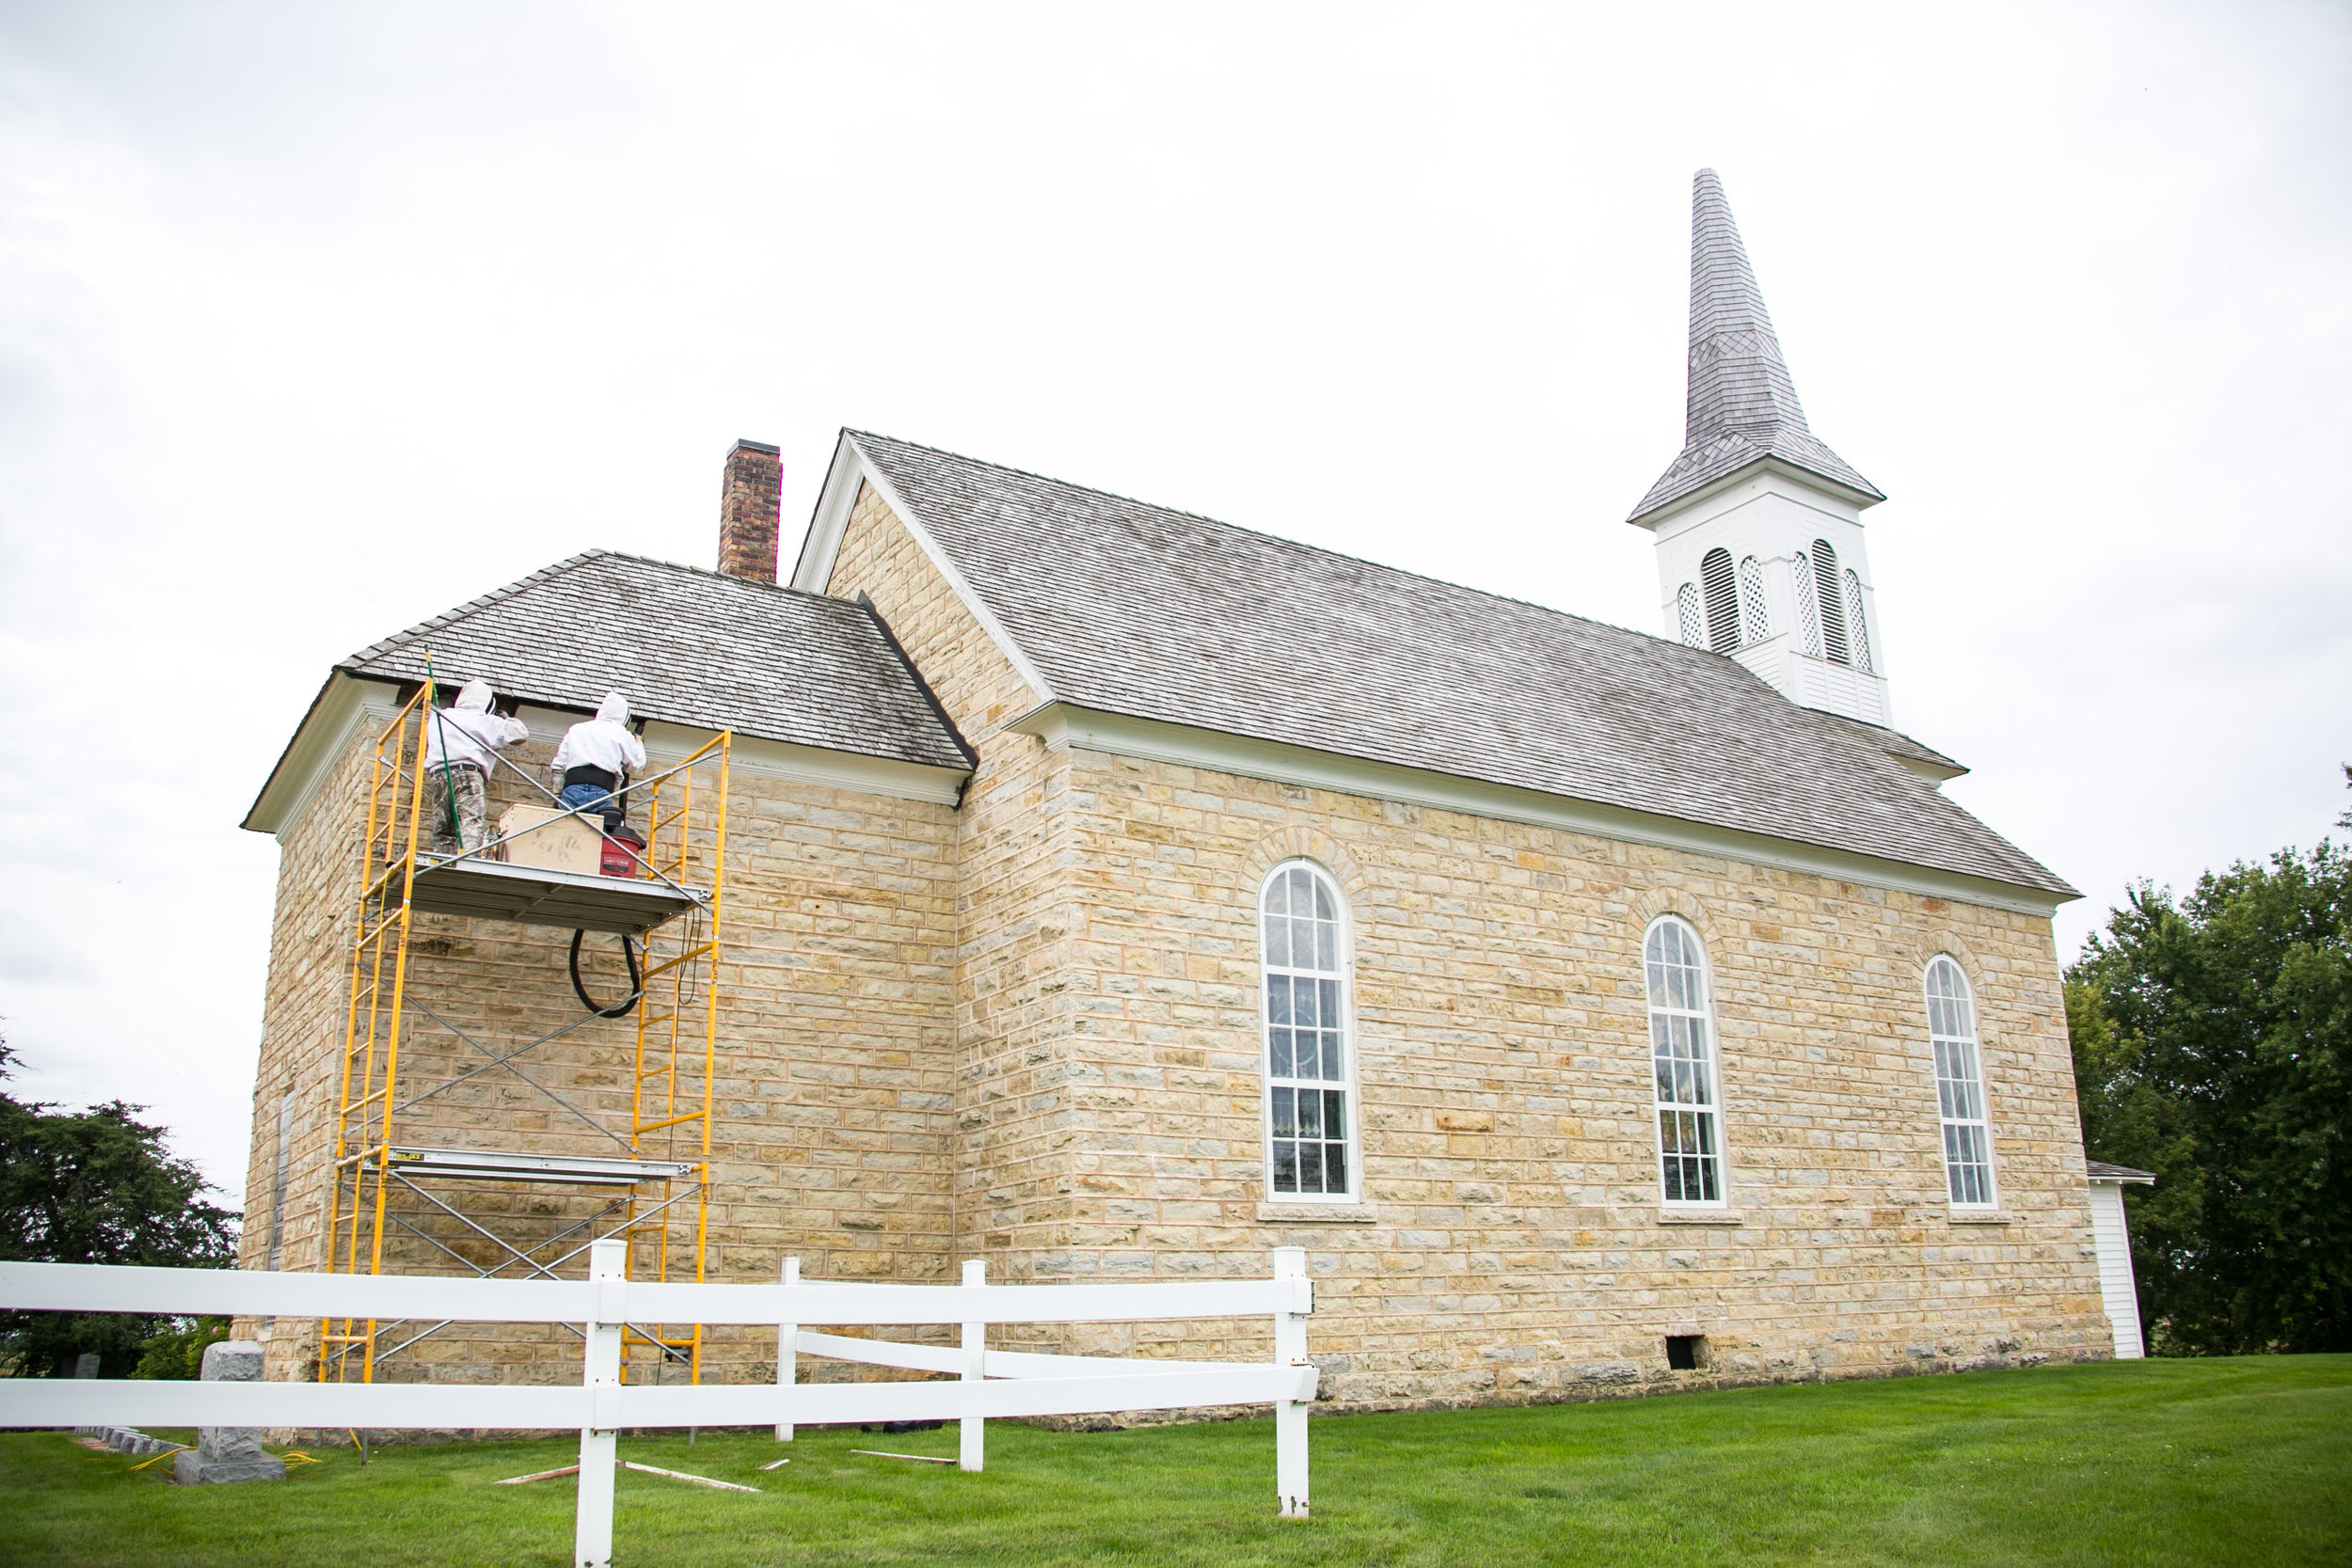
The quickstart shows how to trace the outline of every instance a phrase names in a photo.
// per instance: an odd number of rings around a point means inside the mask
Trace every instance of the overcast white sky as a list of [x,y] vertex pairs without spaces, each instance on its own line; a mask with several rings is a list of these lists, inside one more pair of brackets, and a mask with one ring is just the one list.
[[2352,15],[2339,6],[922,6],[38,5],[0,13],[0,1023],[27,1064],[18,1094],[146,1102],[226,1190],[241,1192],[277,847],[235,826],[335,657],[590,545],[709,562],[723,453],[738,436],[782,444],[788,555],[840,424],[876,429],[1657,631],[1649,538],[1620,520],[1680,446],[1690,174],[1721,170],[1816,431],[1893,498],[1867,516],[1898,723],[1977,769],[1949,792],[2087,892],[2059,920],[2064,958],[2137,875],[2185,886],[2202,868],[2320,838],[2346,800],[2336,764],[2352,754],[2352,551],[2342,475],[2352,420]]

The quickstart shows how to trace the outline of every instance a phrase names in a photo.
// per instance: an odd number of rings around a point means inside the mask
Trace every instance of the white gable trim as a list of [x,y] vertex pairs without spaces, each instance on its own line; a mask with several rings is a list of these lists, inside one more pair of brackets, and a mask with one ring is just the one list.
[[1004,657],[1042,702],[1057,701],[1049,684],[932,535],[848,431],[841,436],[792,578],[791,587],[811,593],[829,594],[832,576],[861,484],[870,484]]
[[397,712],[396,689],[334,671],[305,717],[241,826],[247,830],[271,833],[282,844],[298,827],[331,771],[364,726],[389,724]]
[[1053,702],[1013,721],[1006,729],[1040,737],[1053,751],[1073,747],[1550,828],[1624,842],[1666,847],[1854,883],[2048,917],[2067,897],[1980,878],[1502,784]]

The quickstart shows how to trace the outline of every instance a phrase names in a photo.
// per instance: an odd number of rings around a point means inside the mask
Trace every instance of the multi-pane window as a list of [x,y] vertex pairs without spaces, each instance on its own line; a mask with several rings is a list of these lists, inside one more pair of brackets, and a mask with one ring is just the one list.
[[1277,1196],[1345,1196],[1353,1192],[1349,1106],[1346,945],[1341,899],[1328,876],[1306,863],[1290,863],[1272,872],[1262,892],[1262,952],[1271,1188]]
[[1971,987],[1962,968],[1947,956],[1938,956],[1927,966],[1926,993],[1949,1198],[1955,1206],[1991,1207],[1996,1202]]
[[1645,969],[1653,1060],[1654,1101],[1659,1134],[1662,1198],[1668,1203],[1717,1203],[1723,1200],[1721,1145],[1711,1019],[1704,956],[1695,931],[1671,916],[1653,925],[1645,941]]

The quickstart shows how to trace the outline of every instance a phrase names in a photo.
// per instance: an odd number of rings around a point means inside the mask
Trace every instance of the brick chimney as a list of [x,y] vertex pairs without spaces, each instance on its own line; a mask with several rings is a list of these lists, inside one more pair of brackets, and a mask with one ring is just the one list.
[[718,569],[723,574],[772,584],[777,575],[780,502],[780,459],[778,447],[746,439],[738,440],[725,461]]

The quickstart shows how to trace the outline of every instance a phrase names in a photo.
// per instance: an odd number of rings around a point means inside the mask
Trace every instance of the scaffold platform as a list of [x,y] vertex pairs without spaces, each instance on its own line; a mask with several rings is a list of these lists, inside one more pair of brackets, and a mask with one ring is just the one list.
[[624,1186],[682,1179],[697,1170],[693,1162],[638,1160],[394,1146],[386,1151],[389,1171],[407,1180],[431,1179],[558,1183],[566,1185]]
[[410,899],[416,911],[639,937],[675,916],[708,907],[708,893],[653,879],[575,872],[468,857],[462,858],[419,855]]

